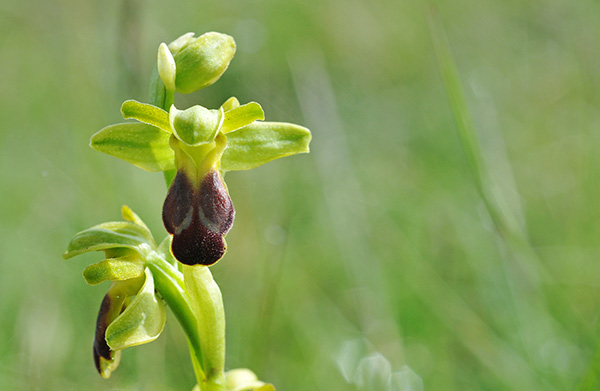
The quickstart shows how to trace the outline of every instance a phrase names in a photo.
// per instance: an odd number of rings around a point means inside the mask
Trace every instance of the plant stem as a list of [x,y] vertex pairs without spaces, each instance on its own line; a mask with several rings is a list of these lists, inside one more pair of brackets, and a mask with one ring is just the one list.
[[147,265],[150,269],[153,275],[156,288],[170,308],[181,326],[188,340],[193,365],[198,384],[201,384],[206,378],[202,365],[203,361],[202,349],[198,331],[198,323],[190,302],[190,299],[184,288],[184,282],[181,278],[181,274],[169,263],[156,253],[154,252],[147,257]]
[[[168,112],[171,106],[174,102],[174,91],[168,91],[166,88],[159,75],[157,66],[155,67],[152,74],[149,91],[149,103],[153,105],[161,108]],[[167,188],[169,188],[175,176],[175,169],[164,171],[163,173]]]

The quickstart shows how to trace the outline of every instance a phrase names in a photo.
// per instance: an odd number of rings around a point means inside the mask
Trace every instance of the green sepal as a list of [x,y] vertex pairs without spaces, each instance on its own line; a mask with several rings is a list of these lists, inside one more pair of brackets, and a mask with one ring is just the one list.
[[125,309],[107,328],[105,337],[108,345],[111,349],[117,351],[130,347],[150,342],[158,338],[164,327],[166,320],[165,304],[155,295],[154,283],[152,273],[146,267],[145,274],[146,278],[144,284],[132,301]]
[[138,167],[148,171],[155,172],[171,170],[175,168],[174,161],[174,153],[169,144],[169,134],[159,128],[143,123],[121,123],[106,127],[93,135],[90,142],[90,146],[96,150],[124,160]]
[[227,135],[227,147],[224,152],[221,161],[221,167],[222,171],[248,170],[259,166],[275,159],[300,153],[308,153],[311,136],[309,129],[294,124],[275,122],[255,122]]
[[250,103],[230,109],[230,110],[225,111],[224,120],[220,130],[225,134],[234,131],[252,123],[257,120],[264,120],[264,113],[262,107],[257,102],[250,102]]
[[156,127],[168,133],[172,132],[169,119],[169,113],[162,109],[153,105],[139,102],[134,100],[126,100],[121,107],[121,112],[124,119],[135,119],[139,121]]
[[237,98],[235,97],[231,97],[221,105],[221,108],[226,112],[236,108],[240,106],[240,104]]
[[222,109],[216,110],[210,110],[198,105],[185,110],[177,110],[173,104],[169,113],[170,125],[175,135],[180,141],[189,146],[197,146],[213,142],[224,120],[224,113]]
[[109,258],[95,264],[89,266],[83,271],[83,275],[87,283],[91,285],[96,285],[106,281],[121,281],[139,277],[144,274],[144,265],[138,257],[122,257],[120,258]]
[[71,241],[68,246],[68,250],[62,255],[65,260],[86,252],[122,248],[133,250],[141,254],[145,250],[151,248],[155,248],[155,243],[149,231],[143,227],[131,222],[108,222],[92,227],[77,234]]

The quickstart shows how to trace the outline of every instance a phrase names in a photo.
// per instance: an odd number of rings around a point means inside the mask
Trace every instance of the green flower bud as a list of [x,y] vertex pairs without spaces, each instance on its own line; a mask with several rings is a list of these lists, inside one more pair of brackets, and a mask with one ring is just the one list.
[[235,43],[232,37],[228,35],[214,32],[208,32],[196,38],[185,37],[183,46],[179,49],[179,45],[172,45],[178,50],[173,53],[176,65],[176,91],[182,93],[190,93],[210,85],[217,81],[226,70],[235,53],[236,47]]
[[159,46],[157,62],[158,71],[159,75],[165,86],[168,91],[175,91],[176,65],[172,54],[166,44],[164,42]]

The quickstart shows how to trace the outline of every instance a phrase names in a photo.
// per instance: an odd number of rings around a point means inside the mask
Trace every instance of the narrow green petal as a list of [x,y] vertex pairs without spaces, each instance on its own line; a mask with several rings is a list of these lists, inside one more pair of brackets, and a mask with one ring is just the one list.
[[146,268],[146,277],[144,285],[124,311],[110,324],[106,330],[106,341],[109,347],[113,350],[119,350],[153,341],[159,336],[163,329],[166,321],[166,313],[164,303],[156,297],[152,273]]
[[144,274],[144,268],[142,263],[140,260],[133,257],[124,257],[122,258],[109,258],[95,264],[89,266],[84,270],[83,275],[87,283],[91,285],[96,285],[106,281],[121,281],[139,277]]
[[139,216],[130,208],[126,205],[122,205],[121,212],[124,219],[128,221],[132,222],[144,228],[150,232],[148,227],[147,226]]
[[96,150],[124,160],[138,167],[148,171],[155,172],[164,171],[174,169],[174,153],[169,144],[169,134],[154,126],[148,125],[144,123],[122,123],[109,126],[104,128],[92,136],[90,146]]
[[311,136],[309,129],[294,124],[274,122],[255,122],[227,135],[227,147],[223,154],[221,162],[221,169],[225,171],[248,170],[259,166],[275,159],[300,153],[308,153]]
[[98,225],[78,233],[70,242],[67,251],[63,256],[65,260],[86,252],[104,250],[116,248],[126,248],[140,252],[142,248],[155,247],[153,239],[149,231],[139,225],[129,222],[110,222]]
[[235,97],[231,97],[221,105],[221,108],[226,112],[236,108],[240,106],[240,104],[237,98]]
[[164,110],[158,107],[133,100],[126,100],[122,105],[121,112],[124,119],[136,119],[141,122],[158,127],[166,132],[170,133],[172,132],[169,120],[169,114]]
[[250,103],[237,107],[225,112],[225,117],[220,130],[225,134],[237,130],[257,120],[264,120],[264,113],[262,107],[257,102],[250,102]]

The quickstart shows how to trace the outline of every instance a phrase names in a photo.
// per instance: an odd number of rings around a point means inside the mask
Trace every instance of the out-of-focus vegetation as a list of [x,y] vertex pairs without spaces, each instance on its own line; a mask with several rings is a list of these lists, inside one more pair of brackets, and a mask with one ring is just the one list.
[[[282,390],[381,390],[392,372],[392,390],[534,390],[597,389],[600,288],[600,4],[593,1],[451,1],[438,4],[478,142],[465,149],[440,71],[426,17],[432,13],[425,2],[414,0],[235,1],[217,2],[72,1],[4,0],[0,3],[0,220],[0,390],[191,390],[194,377],[181,330],[172,318],[164,334],[154,343],[125,351],[120,367],[110,380],[102,380],[93,367],[91,349],[95,318],[105,287],[87,287],[81,275],[82,268],[101,255],[64,262],[60,256],[73,233],[103,221],[118,219],[121,204],[129,204],[161,236],[160,210],[166,192],[161,175],[147,173],[87,148],[90,134],[120,119],[120,103],[129,98],[146,101],[147,84],[159,44],[187,32],[219,31],[235,36],[239,52],[219,83],[178,102],[182,108],[196,101],[215,108],[233,93],[244,103],[254,99],[262,103],[268,120],[297,122],[313,130],[312,153],[275,162],[247,173],[226,175],[237,213],[236,224],[228,236],[229,253],[213,270],[223,292],[228,324],[228,367],[249,367]],[[467,156],[474,151],[484,158],[484,193],[493,194],[495,209],[511,228],[510,235],[497,226],[481,196]]]

